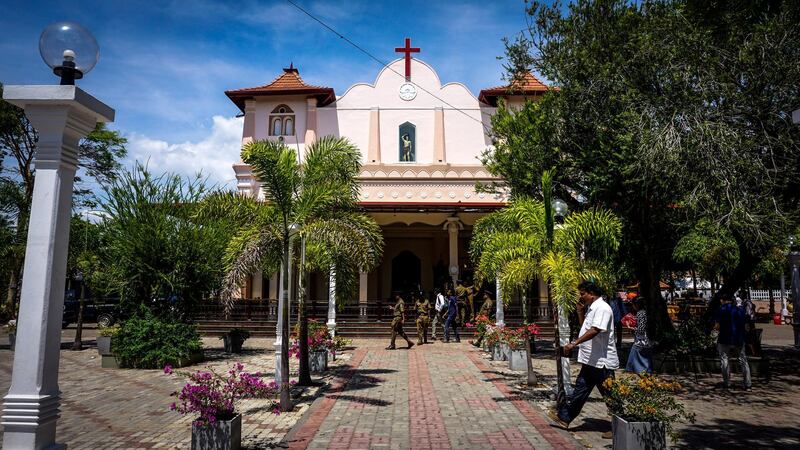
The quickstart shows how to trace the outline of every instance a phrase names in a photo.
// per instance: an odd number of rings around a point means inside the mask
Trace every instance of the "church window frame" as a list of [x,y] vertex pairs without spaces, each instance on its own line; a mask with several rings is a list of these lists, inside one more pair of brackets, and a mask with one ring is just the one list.
[[294,136],[296,131],[295,123],[296,123],[294,111],[287,104],[280,104],[273,109],[269,116],[269,122],[270,126],[269,131],[269,136]]

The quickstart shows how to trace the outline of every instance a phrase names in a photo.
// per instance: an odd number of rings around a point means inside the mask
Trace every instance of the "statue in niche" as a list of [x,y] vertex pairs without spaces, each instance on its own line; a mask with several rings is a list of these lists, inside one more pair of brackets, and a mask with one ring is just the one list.
[[410,162],[414,161],[413,144],[408,134],[404,134],[401,139],[403,144],[402,155],[402,161],[406,162]]
[[415,136],[415,126],[409,122],[404,122],[399,128],[399,162],[416,162]]

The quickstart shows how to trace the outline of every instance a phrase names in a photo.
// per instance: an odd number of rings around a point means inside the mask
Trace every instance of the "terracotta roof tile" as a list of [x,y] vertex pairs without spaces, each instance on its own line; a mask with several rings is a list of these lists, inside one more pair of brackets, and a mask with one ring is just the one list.
[[505,97],[511,95],[520,95],[525,96],[540,95],[549,90],[558,88],[553,88],[549,87],[543,83],[530,72],[526,72],[522,76],[520,80],[516,80],[507,85],[488,88],[480,91],[479,100],[496,107],[498,97]]
[[321,106],[327,105],[335,100],[335,94],[332,88],[307,84],[301,78],[297,69],[290,65],[290,67],[283,70],[284,72],[268,84],[255,87],[224,91],[225,93],[241,110],[244,110],[244,101],[257,96],[284,95],[302,95],[304,94],[317,97]]

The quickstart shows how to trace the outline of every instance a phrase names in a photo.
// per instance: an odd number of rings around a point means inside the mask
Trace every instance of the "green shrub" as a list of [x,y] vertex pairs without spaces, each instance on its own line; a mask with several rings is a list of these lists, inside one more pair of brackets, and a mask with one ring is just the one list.
[[120,324],[115,324],[109,327],[99,326],[97,328],[97,332],[99,336],[108,337],[114,337],[119,333],[120,329]]
[[157,318],[149,313],[135,316],[124,322],[112,342],[112,350],[123,367],[147,369],[155,369],[162,368],[167,364],[178,365],[180,360],[188,360],[192,354],[202,350],[201,340],[194,325],[180,322],[172,322]]

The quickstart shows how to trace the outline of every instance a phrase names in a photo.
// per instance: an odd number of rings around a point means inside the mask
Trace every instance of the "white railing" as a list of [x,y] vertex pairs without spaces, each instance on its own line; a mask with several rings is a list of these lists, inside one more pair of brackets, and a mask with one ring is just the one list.
[[[753,300],[769,300],[770,296],[769,294],[769,290],[765,289],[750,289],[750,298]],[[772,292],[773,299],[780,301],[781,295],[780,289],[773,289]],[[789,290],[784,290],[783,294],[783,298],[788,298]]]

